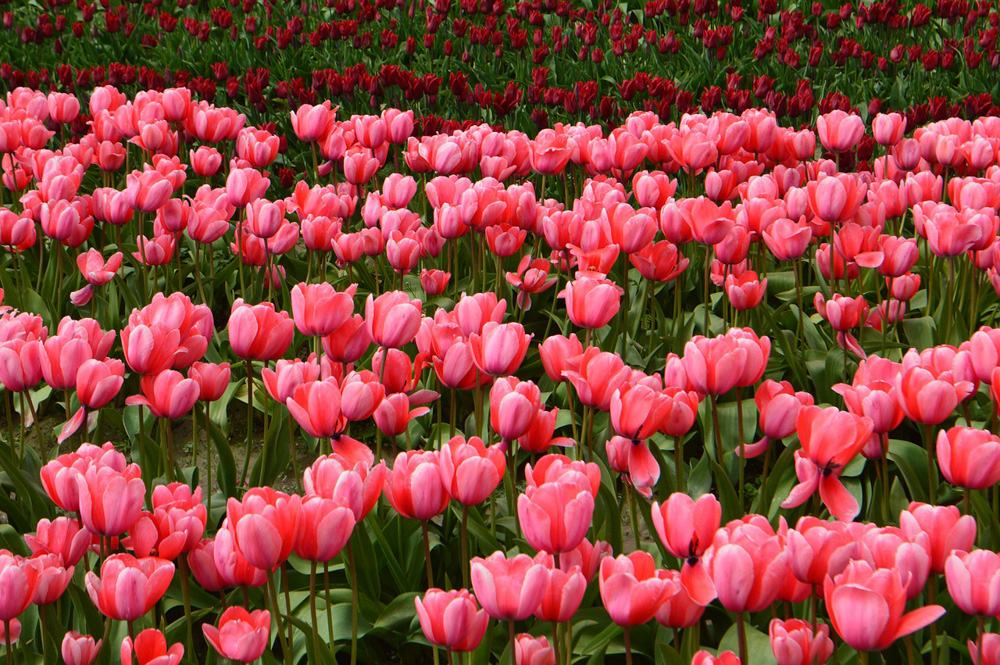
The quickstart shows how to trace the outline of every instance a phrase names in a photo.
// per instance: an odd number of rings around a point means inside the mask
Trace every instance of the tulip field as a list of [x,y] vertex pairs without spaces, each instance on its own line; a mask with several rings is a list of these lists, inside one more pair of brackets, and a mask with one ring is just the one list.
[[580,0],[305,0],[0,2],[0,665],[186,664],[681,665],[1000,664],[1000,162],[1000,9],[982,0],[780,3],[770,0]]

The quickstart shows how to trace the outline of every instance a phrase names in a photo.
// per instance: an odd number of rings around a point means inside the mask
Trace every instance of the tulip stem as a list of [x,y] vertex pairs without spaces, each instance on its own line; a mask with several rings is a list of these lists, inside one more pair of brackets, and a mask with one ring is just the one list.
[[[313,649],[313,658],[318,660],[320,651],[319,642],[316,600],[316,590],[317,562],[312,560],[310,570],[309,591]],[[329,642],[332,644],[332,635]]]
[[703,334],[709,336],[709,328],[710,320],[709,305],[710,289],[709,287],[711,271],[711,246],[706,244],[704,271],[704,294],[703,298],[704,316],[704,327]]
[[630,633],[629,626],[625,625],[623,629],[624,642],[626,659],[626,665],[632,665],[632,654]]
[[250,450],[252,442],[253,406],[253,389],[252,362],[248,357],[245,361],[246,374],[247,394],[246,446],[244,464],[241,476],[240,485],[241,487],[245,485],[249,468],[249,461],[251,454]]
[[[509,659],[510,665],[517,665],[516,652],[515,626],[513,620],[508,620],[509,650]],[[9,653],[9,646],[8,651]]]
[[349,566],[350,570],[352,593],[352,631],[351,654],[351,665],[356,665],[357,659],[358,616],[358,591],[357,574],[352,545],[348,539],[347,547]]
[[965,514],[972,515],[971,504],[971,496],[972,490],[969,488],[964,488],[963,493],[963,506]]
[[739,464],[739,492],[740,510],[744,515],[746,511],[745,494],[745,476],[746,458],[743,417],[743,410],[742,387],[737,385],[736,390],[736,398],[740,455]]
[[283,562],[280,567],[281,568],[282,582],[286,605],[286,616],[290,619],[287,623],[288,633],[288,642],[290,649],[293,645],[293,630],[294,626],[290,620],[291,614],[290,586],[288,582],[287,569],[287,565]]
[[[43,464],[47,463],[47,454],[42,443],[41,434],[41,429],[31,397],[30,392],[24,391],[28,394],[26,399],[29,412],[31,414],[36,436],[36,443],[41,460]],[[23,440],[22,442],[22,458],[23,456]]]
[[187,553],[182,553],[178,559],[182,596],[184,606],[187,635],[187,648],[189,653],[193,656],[195,652],[194,647],[193,624],[190,595],[189,576],[189,568],[187,562]]
[[13,659],[12,650],[11,633],[10,620],[4,619],[5,649],[7,665],[12,665]]
[[678,492],[683,491],[683,484],[684,476],[683,471],[684,467],[683,454],[683,437],[677,434],[674,438],[675,477],[676,477],[674,490]]
[[930,424],[924,424],[925,443],[927,454],[928,476],[928,503],[933,505],[936,503],[937,491],[937,475],[935,471],[933,426]]
[[286,665],[292,665],[292,654],[283,628],[278,600],[278,596],[273,571],[267,570],[266,575],[268,594],[270,601],[278,635]]
[[721,465],[723,458],[723,451],[721,441],[721,434],[719,428],[719,422],[716,397],[716,394],[709,394],[712,418],[714,439],[717,459],[716,462]]
[[803,347],[804,322],[803,303],[802,288],[800,272],[800,260],[796,259],[793,263],[793,272],[795,279],[796,290],[797,294],[798,314],[797,340],[800,346]]
[[741,665],[749,665],[748,652],[748,647],[745,622],[745,612],[737,612],[737,631]]
[[869,659],[869,655],[867,651],[858,651],[857,654],[857,661],[859,665],[868,665]]
[[428,527],[428,522],[424,519],[421,524],[425,557],[428,586],[429,589],[434,587],[433,580],[433,570],[431,560]]
[[134,627],[134,622],[130,620],[127,623],[127,629],[129,637],[132,641],[134,646],[136,635]]
[[[931,656],[931,661],[932,665],[938,665],[937,640],[937,631],[936,622],[932,622],[930,626]],[[931,605],[935,604],[937,592],[937,581],[936,576],[932,575],[928,581],[928,604]]]
[[328,638],[331,651],[334,647],[335,639],[333,623],[332,601],[331,599],[329,577],[329,562],[324,562],[324,583],[326,610],[326,617],[328,626],[329,638]]
[[981,616],[977,616],[977,624],[978,632],[977,641],[978,659],[976,662],[980,665],[984,665],[984,634],[985,630],[984,623],[984,618]]
[[172,436],[172,431],[171,422],[167,419],[162,419],[160,422],[165,431],[166,435],[168,455],[167,476],[169,482],[174,482],[175,464],[175,457]]
[[212,499],[212,450],[213,444],[211,434],[210,405],[207,401],[205,404],[205,422],[206,444],[206,459],[207,481],[207,512],[209,523],[211,523]]
[[461,541],[462,562],[463,584],[464,588],[470,588],[470,567],[468,536],[467,526],[468,516],[468,506],[463,503],[462,510],[462,515],[460,531]]

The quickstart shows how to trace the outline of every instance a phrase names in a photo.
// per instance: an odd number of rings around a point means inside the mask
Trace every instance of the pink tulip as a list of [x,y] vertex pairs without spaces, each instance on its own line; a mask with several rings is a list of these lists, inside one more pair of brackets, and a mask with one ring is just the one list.
[[467,442],[462,436],[456,436],[443,445],[439,454],[439,467],[443,484],[448,492],[454,499],[467,506],[478,505],[487,499],[503,478],[506,468],[506,458],[499,444],[486,448],[481,439],[473,436]]
[[576,548],[586,534],[592,519],[594,507],[594,498],[587,489],[582,489],[578,483],[556,482],[545,482],[537,487],[529,487],[518,498],[517,504],[519,520],[527,540],[537,550],[552,553],[560,553]]
[[26,559],[15,555],[5,549],[0,549],[0,622],[10,622],[25,611],[32,601],[42,581],[42,571],[43,567],[40,562],[34,559]]
[[545,565],[535,563],[527,554],[520,554],[509,559],[499,550],[486,558],[474,557],[471,561],[471,580],[476,597],[488,615],[495,619],[503,621],[521,621],[532,615],[542,599],[548,575]]
[[93,665],[99,654],[103,641],[99,639],[95,641],[90,635],[82,635],[75,631],[68,631],[63,638],[61,645],[61,655],[67,665]]
[[493,376],[512,374],[518,369],[526,354],[533,334],[527,334],[521,324],[517,323],[502,324],[490,321],[483,326],[481,334],[472,333],[469,338],[473,361],[480,371]]
[[370,337],[379,345],[388,348],[400,348],[413,340],[419,328],[422,303],[418,300],[411,300],[404,291],[393,291],[382,294],[376,300],[370,295],[366,303],[365,316],[365,323]]
[[834,577],[827,577],[824,583],[824,597],[833,627],[844,642],[858,651],[880,651],[886,649],[897,639],[927,626],[945,614],[945,609],[937,605],[923,606],[904,615],[906,596],[901,573],[894,569],[874,569],[863,560],[849,563],[844,572]]
[[100,568],[100,576],[92,572],[86,574],[86,590],[100,612],[110,619],[132,622],[147,614],[166,592],[174,575],[174,565],[166,560],[150,557],[138,559],[128,554],[114,554],[105,559]]
[[789,555],[780,536],[776,534],[764,518],[752,515],[741,521],[732,522],[716,532],[712,547],[705,555],[705,566],[713,578],[719,600],[724,607],[733,612],[758,612],[770,605],[778,594],[789,570]]
[[627,555],[621,555],[616,558],[607,557],[602,562],[600,568],[600,590],[602,602],[613,622],[621,626],[629,627],[644,624],[650,620],[664,601],[680,592],[681,585],[675,581],[658,577],[652,557],[646,552],[639,550]]
[[942,429],[938,434],[936,451],[940,469],[945,478],[954,485],[969,489],[984,489],[992,486],[1000,481],[1000,438],[987,431],[968,427],[954,427],[946,431]]
[[559,296],[565,299],[567,314],[574,325],[589,329],[603,328],[619,311],[622,289],[611,281],[595,277],[582,276],[567,284]]
[[721,520],[721,503],[711,494],[702,495],[696,502],[686,494],[675,492],[662,505],[654,502],[651,513],[654,527],[661,542],[672,555],[684,560],[682,571],[682,583],[693,600],[701,605],[706,605],[717,596],[713,583],[701,559],[711,545]]
[[202,624],[205,640],[224,658],[241,663],[250,663],[260,658],[269,645],[270,626],[271,620],[270,613],[265,610],[257,610],[250,612],[241,607],[231,606],[220,616],[218,628],[209,624]]
[[921,533],[926,534],[929,539],[931,558],[931,570],[936,574],[943,574],[945,570],[945,563],[949,555],[954,551],[972,551],[976,537],[976,519],[970,515],[962,516],[956,506],[935,506],[914,502],[900,514],[900,527],[906,537],[912,540]]
[[465,589],[449,591],[430,589],[421,597],[414,597],[415,606],[420,625],[425,637],[433,644],[458,652],[466,652],[475,650],[482,640],[488,626],[489,618],[486,612],[478,607],[475,597]]
[[451,497],[442,481],[439,463],[439,453],[435,451],[410,451],[400,453],[395,459],[392,469],[386,476],[384,492],[387,499],[394,510],[407,519],[429,520],[444,511]]
[[769,636],[771,648],[778,665],[822,665],[833,655],[834,645],[829,636],[829,627],[821,624],[817,631],[807,622],[797,619],[786,620],[772,619],[769,625]]

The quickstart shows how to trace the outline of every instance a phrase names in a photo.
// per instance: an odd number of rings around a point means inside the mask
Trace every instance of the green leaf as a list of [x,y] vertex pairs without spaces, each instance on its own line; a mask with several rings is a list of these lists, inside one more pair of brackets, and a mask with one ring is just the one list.
[[[752,662],[756,665],[778,665],[771,649],[769,637],[748,622],[745,627],[748,658],[752,655]],[[735,622],[727,631],[719,645],[717,652],[730,651],[739,654],[738,633]]]

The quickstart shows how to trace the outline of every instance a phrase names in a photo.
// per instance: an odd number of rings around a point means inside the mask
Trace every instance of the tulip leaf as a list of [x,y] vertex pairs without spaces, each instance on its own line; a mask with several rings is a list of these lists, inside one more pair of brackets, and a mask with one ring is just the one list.
[[[753,665],[777,665],[777,661],[772,652],[768,635],[759,630],[747,620],[746,631],[746,638],[748,658],[752,658]],[[739,649],[737,624],[733,623],[723,637],[719,645],[717,652],[731,651],[739,655]]]
[[379,631],[393,632],[398,630],[404,634],[409,632],[410,626],[416,618],[416,610],[414,600],[419,594],[415,592],[406,592],[395,597],[382,611],[372,628],[372,632]]
[[909,345],[921,351],[934,345],[934,333],[936,329],[936,323],[934,318],[930,316],[913,318],[907,318],[903,320],[902,327]]
[[722,506],[722,524],[728,523],[731,520],[740,518],[746,513],[740,504],[738,494],[731,481],[723,468],[710,459],[710,463],[715,482],[716,494]]
[[901,473],[909,491],[911,500],[926,500],[928,489],[926,485],[928,459],[926,452],[922,447],[910,442],[890,438],[888,456]]
[[211,439],[218,454],[216,472],[217,482],[226,497],[232,497],[237,495],[237,478],[236,461],[228,440],[219,427],[211,426]]

